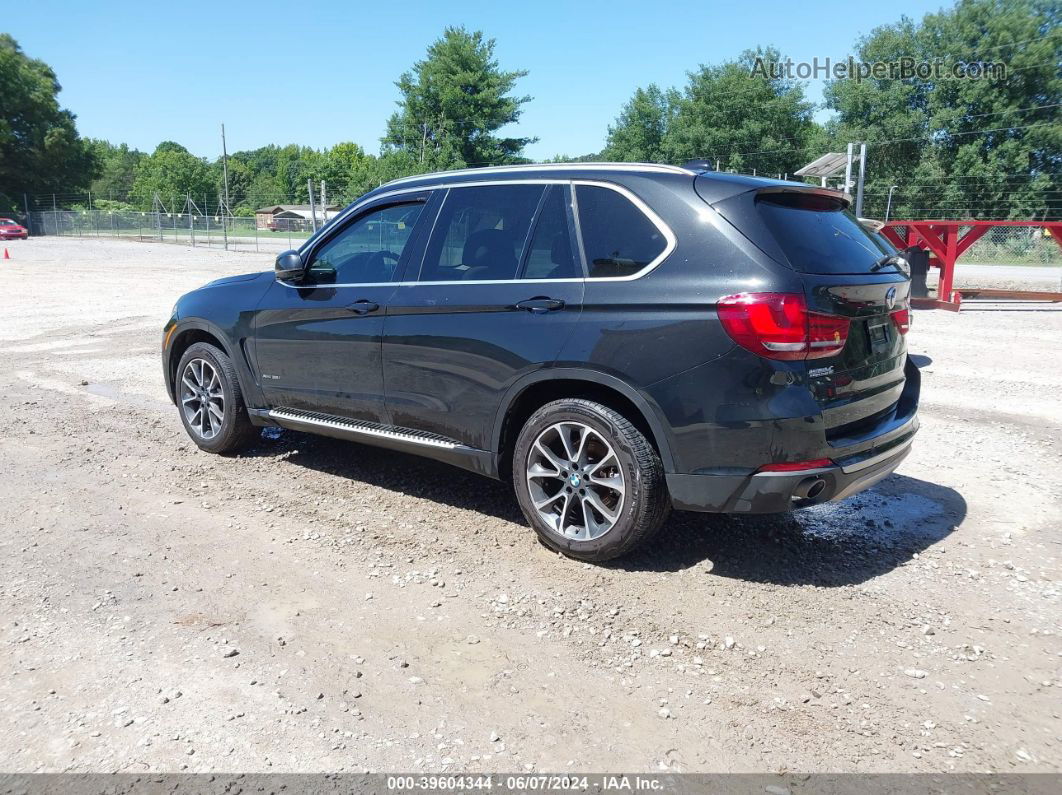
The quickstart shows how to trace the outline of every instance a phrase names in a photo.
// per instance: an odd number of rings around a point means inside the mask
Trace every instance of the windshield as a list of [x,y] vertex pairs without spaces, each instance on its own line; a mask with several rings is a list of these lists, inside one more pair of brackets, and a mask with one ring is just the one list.
[[867,230],[849,210],[842,199],[812,193],[786,192],[782,193],[763,193],[755,200],[759,215],[794,269],[808,273],[870,273],[885,258],[895,255],[897,250],[881,235]]

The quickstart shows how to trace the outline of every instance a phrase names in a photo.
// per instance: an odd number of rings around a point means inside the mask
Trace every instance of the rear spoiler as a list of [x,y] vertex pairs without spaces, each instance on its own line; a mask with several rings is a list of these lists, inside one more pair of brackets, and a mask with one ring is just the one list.
[[846,208],[850,208],[853,203],[853,197],[848,193],[836,190],[808,185],[809,186],[788,185],[786,186],[772,186],[759,189],[755,191],[758,196],[767,194],[792,193],[817,195],[841,201],[845,204]]
[[853,204],[852,196],[846,193],[799,182],[750,177],[722,172],[700,172],[694,178],[695,190],[702,199],[713,206],[720,202],[726,201],[740,195],[758,195],[764,192],[801,192],[827,196],[835,200],[843,201],[848,208]]

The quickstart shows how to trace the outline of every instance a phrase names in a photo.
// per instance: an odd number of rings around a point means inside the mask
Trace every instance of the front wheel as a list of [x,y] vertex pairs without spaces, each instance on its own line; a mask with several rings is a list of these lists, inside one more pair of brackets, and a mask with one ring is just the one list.
[[226,354],[215,346],[205,343],[194,343],[183,353],[177,368],[175,389],[176,400],[185,429],[194,442],[203,450],[219,454],[235,452],[249,445],[257,435],[256,429],[250,422],[232,362]]
[[513,470],[514,486],[522,511],[544,544],[569,556],[585,561],[603,561],[621,556],[648,540],[661,527],[670,509],[661,459],[644,434],[619,412],[595,402],[582,399],[563,399],[546,404],[531,416],[521,431],[514,449]]

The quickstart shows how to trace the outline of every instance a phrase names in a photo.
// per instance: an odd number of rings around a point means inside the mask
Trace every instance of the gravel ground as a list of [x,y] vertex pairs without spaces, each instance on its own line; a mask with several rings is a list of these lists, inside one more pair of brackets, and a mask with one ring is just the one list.
[[289,432],[270,434],[247,456],[220,459],[191,445],[163,391],[158,354],[161,325],[176,295],[217,276],[269,267],[268,256],[121,241],[36,239],[7,245],[14,259],[0,261],[0,461],[0,666],[0,769],[7,771],[661,771],[1062,771],[1062,566],[1062,306],[978,304],[959,313],[917,312],[909,343],[923,370],[923,430],[900,472],[856,498],[783,517],[743,518],[675,513],[653,548],[611,566],[590,566],[550,554],[533,539],[507,486],[415,457]]

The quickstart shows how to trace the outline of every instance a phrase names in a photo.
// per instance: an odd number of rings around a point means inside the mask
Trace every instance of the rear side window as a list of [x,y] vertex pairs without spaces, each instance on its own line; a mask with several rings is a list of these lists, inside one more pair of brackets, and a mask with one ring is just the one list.
[[632,275],[642,270],[665,250],[667,243],[662,233],[641,210],[622,194],[612,189],[596,186],[578,185],[576,190],[579,224],[590,277],[619,277]]
[[499,185],[477,187],[451,188],[445,198],[426,252],[419,281],[460,281],[505,280],[515,278],[533,218],[543,191],[543,185]]
[[866,229],[847,208],[843,200],[812,193],[785,192],[762,194],[755,199],[758,215],[794,269],[801,272],[825,274],[834,273],[855,274],[871,272],[881,259],[896,253],[888,241]]

